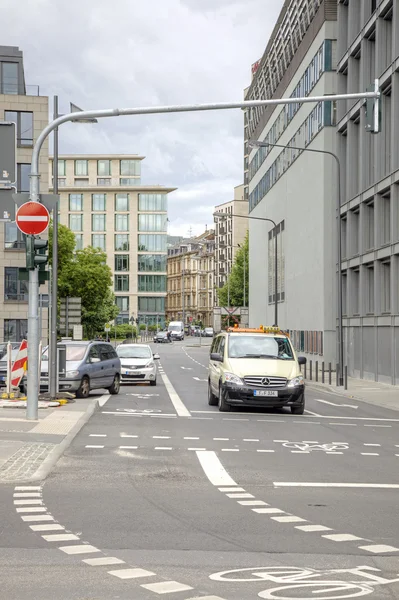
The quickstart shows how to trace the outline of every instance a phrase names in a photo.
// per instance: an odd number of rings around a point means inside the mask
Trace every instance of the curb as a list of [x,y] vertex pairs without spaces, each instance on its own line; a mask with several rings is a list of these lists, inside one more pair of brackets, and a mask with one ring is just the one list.
[[348,390],[342,392],[339,388],[335,388],[328,386],[323,386],[323,384],[313,382],[309,382],[309,380],[305,380],[305,385],[310,388],[314,390],[321,391],[335,395],[338,395],[344,398],[361,402],[374,406],[378,406],[390,410],[399,411],[399,405],[395,406],[388,405],[380,402],[355,395],[351,395]]
[[25,481],[36,481],[45,480],[55,465],[70,445],[78,433],[89,420],[94,413],[100,407],[98,399],[95,399],[88,407],[85,412],[66,436],[54,449],[44,461],[37,471]]

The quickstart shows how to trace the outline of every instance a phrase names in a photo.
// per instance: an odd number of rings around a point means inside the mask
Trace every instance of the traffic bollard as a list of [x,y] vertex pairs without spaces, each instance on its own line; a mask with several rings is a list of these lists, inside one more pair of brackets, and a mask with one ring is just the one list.
[[310,374],[310,380],[312,380],[312,360],[310,360],[310,370],[309,368]]
[[318,382],[318,361],[315,361],[315,381]]
[[332,383],[332,366],[330,361],[329,366],[329,385],[333,384]]
[[337,362],[336,367],[336,387],[338,387],[339,381],[339,365]]
[[322,377],[322,382],[324,385],[325,381],[325,371],[324,373],[325,368],[324,361],[322,363],[322,373],[321,371]]
[[345,366],[344,369],[344,389],[347,390],[348,388],[348,379],[347,366]]
[[304,369],[304,378],[307,379],[307,366],[305,362]]

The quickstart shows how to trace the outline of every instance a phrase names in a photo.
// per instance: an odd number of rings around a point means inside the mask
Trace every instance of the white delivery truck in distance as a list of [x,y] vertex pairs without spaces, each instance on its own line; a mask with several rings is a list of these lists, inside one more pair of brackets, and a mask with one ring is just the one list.
[[182,321],[171,321],[168,326],[168,331],[170,332],[172,340],[184,340],[184,325]]

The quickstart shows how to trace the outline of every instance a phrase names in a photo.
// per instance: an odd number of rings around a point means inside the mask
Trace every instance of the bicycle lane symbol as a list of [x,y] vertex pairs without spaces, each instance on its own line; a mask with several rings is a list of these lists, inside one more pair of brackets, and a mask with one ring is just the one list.
[[376,586],[398,583],[399,579],[388,579],[380,575],[381,571],[376,568],[362,565],[351,569],[341,569],[321,570],[289,566],[275,567],[253,567],[216,573],[210,576],[211,580],[222,582],[267,582],[282,584],[271,589],[262,590],[258,593],[259,597],[268,600],[313,600],[318,597],[324,600],[337,600],[349,598],[359,598],[373,593]]
[[286,448],[293,449],[300,451],[307,452],[317,451],[332,452],[347,450],[349,446],[348,443],[328,443],[320,444],[316,443],[298,442],[286,442],[281,445]]

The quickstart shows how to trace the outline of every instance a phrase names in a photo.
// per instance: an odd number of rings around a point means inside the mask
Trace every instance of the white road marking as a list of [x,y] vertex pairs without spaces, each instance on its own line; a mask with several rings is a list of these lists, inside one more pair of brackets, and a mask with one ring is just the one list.
[[229,438],[213,438],[214,441],[229,441]]
[[319,417],[322,416],[317,413],[310,411],[306,409],[305,410],[306,413],[311,415],[314,416]]
[[357,409],[358,407],[357,405],[341,404],[337,404],[326,400],[320,399],[315,399],[315,401],[316,401],[333,406],[339,407],[341,408],[345,407],[348,408]]
[[102,395],[98,400],[98,403],[100,407],[103,407],[110,398],[110,395],[108,394],[104,394],[106,395]]
[[139,436],[137,435],[133,435],[124,433],[120,433],[120,437],[125,438],[138,438]]
[[191,367],[187,367],[181,366],[181,369],[186,370],[192,370],[192,368]]
[[283,510],[275,508],[253,508],[255,509],[250,509],[254,512],[261,514],[281,514],[285,512]]
[[263,501],[257,500],[241,500],[237,503],[245,506],[268,506],[268,504]]
[[399,484],[383,484],[361,483],[337,483],[315,482],[273,482],[274,487],[310,487],[329,488],[327,487],[336,488],[348,488],[381,489],[399,489]]
[[27,507],[17,508],[16,511],[18,513],[25,513],[42,512],[46,512],[47,510],[47,508],[45,507],[39,506],[37,507]]
[[252,439],[248,438],[250,439],[246,438],[248,439],[243,439],[243,441],[248,442],[258,442],[261,440],[257,439]]
[[272,520],[274,520],[278,522],[285,523],[302,522],[306,522],[306,519],[294,516],[283,516],[279,517],[271,517]]
[[240,418],[236,418],[237,417],[233,418],[224,418],[221,420],[228,421],[249,421],[249,419]]
[[29,526],[31,530],[36,532],[45,531],[58,531],[65,530],[65,527],[59,524],[49,524],[33,525]]
[[235,486],[237,485],[224,468],[214,451],[198,451],[197,456],[206,476],[212,484],[219,487],[222,486]]
[[107,434],[89,434],[89,437],[107,437]]
[[32,515],[22,516],[21,519],[26,522],[41,521],[54,521],[54,518],[50,515],[45,514],[47,515]]
[[139,568],[129,568],[127,569],[120,569],[108,572],[108,574],[112,575],[121,579],[138,579],[136,578],[155,576],[155,573]]
[[204,448],[196,447],[191,447],[186,449],[189,451],[206,451],[206,448],[202,447]]
[[162,372],[161,376],[164,384],[177,415],[181,417],[189,417],[192,415],[185,406],[176,391],[166,374]]
[[257,452],[260,453],[272,453],[276,452],[274,450],[264,449],[257,449]]
[[223,447],[222,452],[239,452],[239,449],[237,448],[224,448]]
[[72,545],[59,547],[59,551],[60,550],[67,554],[72,555],[77,554],[92,553],[99,552],[101,551],[97,548],[91,545],[87,544],[83,544],[79,545]]
[[338,426],[357,426],[357,424],[355,423],[329,423],[329,425]]
[[374,425],[368,424],[363,425],[366,427],[383,428],[390,428],[393,426],[389,425],[384,425],[376,424]]
[[245,489],[241,487],[219,487],[219,491],[227,493],[228,492],[245,492]]
[[171,450],[174,448],[170,447],[155,447],[154,450]]
[[39,491],[41,490],[41,486],[16,486],[15,489],[15,491]]
[[279,440],[275,439],[277,440],[273,440],[273,442],[278,443],[286,443],[290,441],[288,440]]
[[86,445],[85,448],[96,449],[102,449],[106,446],[102,445]]
[[74,541],[79,540],[79,537],[73,534],[52,534],[48,535],[42,535],[42,538],[48,541],[60,542],[63,541]]
[[201,438],[197,437],[185,437],[182,439],[187,440],[198,440]]
[[364,443],[364,446],[377,447],[381,447],[381,444],[373,443]]
[[302,450],[291,450],[291,453],[308,454],[310,453],[310,451]]
[[42,500],[40,499],[28,499],[24,500],[15,500],[13,501],[14,505],[40,505],[42,504]]
[[239,499],[250,498],[254,498],[254,496],[252,494],[248,493],[228,493],[226,497]]
[[15,498],[39,498],[41,497],[41,493],[39,492],[17,492],[13,494],[14,499]]
[[100,557],[96,558],[84,559],[81,561],[91,566],[104,566],[118,564],[126,564],[125,561],[115,557]]
[[357,536],[349,534],[330,534],[326,535],[322,535],[323,538],[338,542],[352,541],[364,539],[365,538],[360,538]]
[[196,377],[193,376],[193,379],[199,382],[206,382],[207,380],[208,379],[203,379]]
[[362,452],[361,455],[368,456],[379,456],[379,453],[368,453]]
[[123,446],[119,446],[119,449],[138,449],[138,446],[126,445],[121,445]]
[[344,452],[336,451],[327,451],[326,454],[333,455],[342,455],[343,453]]
[[154,440],[155,439],[171,439],[171,436],[152,436]]
[[165,581],[161,582],[152,584],[142,584],[141,587],[158,594],[165,594],[177,592],[184,591],[192,590],[192,587],[175,581]]
[[305,532],[313,532],[328,531],[332,531],[332,529],[328,527],[320,525],[305,525],[301,526],[295,526],[295,528]]
[[[316,441],[307,441],[303,440],[302,443],[306,444],[310,444],[310,443],[314,444],[318,444],[320,442]],[[340,442],[331,442],[334,443],[342,443]]]
[[382,545],[372,544],[374,545],[361,546],[358,548],[375,554],[379,554],[391,552],[399,552],[399,548],[387,545]]

